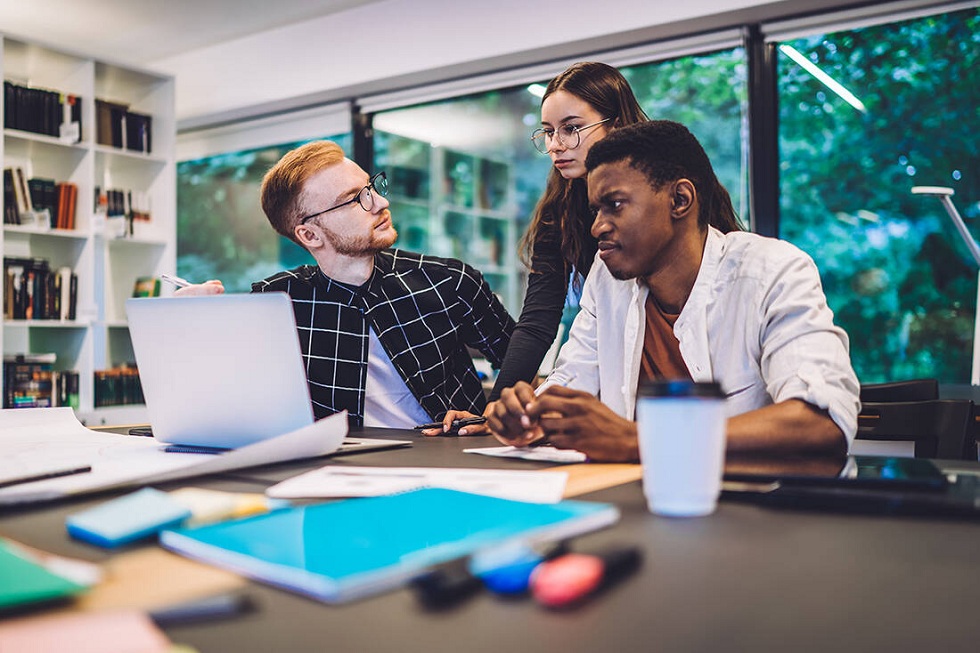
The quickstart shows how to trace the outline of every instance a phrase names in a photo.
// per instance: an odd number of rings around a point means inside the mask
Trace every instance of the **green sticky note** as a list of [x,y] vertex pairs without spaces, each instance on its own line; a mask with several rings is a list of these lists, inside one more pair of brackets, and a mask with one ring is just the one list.
[[86,589],[83,585],[76,583],[50,571],[43,566],[20,555],[15,548],[0,540],[0,577],[3,581],[0,585],[0,609],[63,598],[76,594]]

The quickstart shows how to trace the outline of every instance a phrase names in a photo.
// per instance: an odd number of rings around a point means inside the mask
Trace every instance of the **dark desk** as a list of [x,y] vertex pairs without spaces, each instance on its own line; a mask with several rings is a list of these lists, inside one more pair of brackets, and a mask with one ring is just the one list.
[[[329,606],[256,583],[247,589],[260,605],[259,612],[231,620],[167,630],[174,642],[191,644],[204,653],[231,651],[538,651],[731,651],[735,650],[852,651],[975,651],[980,640],[980,523],[773,511],[746,504],[723,502],[713,516],[694,519],[657,518],[648,513],[639,483],[631,483],[584,497],[618,504],[624,516],[616,527],[576,539],[575,547],[583,552],[617,542],[641,545],[647,555],[641,572],[573,612],[548,612],[529,600],[502,600],[485,593],[449,611],[433,613],[422,610],[408,591],[401,590],[349,605]],[[412,448],[337,458],[332,462],[348,465],[540,468],[541,464],[460,454],[463,448],[494,444],[486,438],[422,438],[413,433],[397,432],[391,436],[416,440]],[[72,541],[64,532],[64,516],[102,500],[105,496],[0,514],[0,534],[49,550],[91,560],[106,559],[106,552]],[[282,465],[193,481],[195,486],[252,492],[324,462]]]

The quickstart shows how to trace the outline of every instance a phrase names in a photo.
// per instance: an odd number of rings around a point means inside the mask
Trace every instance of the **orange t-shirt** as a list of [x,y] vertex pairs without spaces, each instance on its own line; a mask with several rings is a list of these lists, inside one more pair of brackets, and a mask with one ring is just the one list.
[[644,342],[640,368],[639,383],[661,379],[690,379],[691,376],[681,355],[679,343],[673,331],[673,327],[680,314],[669,314],[662,311],[652,294],[648,294],[645,305],[646,316]]

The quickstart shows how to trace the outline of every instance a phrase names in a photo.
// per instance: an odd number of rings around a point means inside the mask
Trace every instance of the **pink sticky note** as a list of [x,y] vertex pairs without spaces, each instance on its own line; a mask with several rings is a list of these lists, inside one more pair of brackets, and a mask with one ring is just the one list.
[[0,650],[4,653],[62,653],[66,651],[77,653],[164,653],[170,650],[171,642],[142,611],[111,611],[84,612],[27,617],[9,621],[0,622]]

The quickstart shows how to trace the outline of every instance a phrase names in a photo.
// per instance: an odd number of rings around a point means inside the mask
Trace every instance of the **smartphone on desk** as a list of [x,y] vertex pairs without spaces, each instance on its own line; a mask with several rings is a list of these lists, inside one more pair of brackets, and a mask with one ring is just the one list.
[[843,456],[838,464],[828,460],[823,466],[814,464],[814,459],[800,459],[793,465],[780,469],[774,466],[747,465],[743,462],[732,464],[731,455],[726,464],[722,495],[727,499],[753,503],[774,508],[865,514],[980,520],[980,477],[965,474],[949,477],[931,461],[923,459],[870,456]]
[[783,487],[830,487],[929,491],[942,492],[948,487],[948,479],[930,460],[884,456],[837,456],[831,457],[809,456],[787,458],[729,455],[725,464],[724,480],[748,483],[768,483],[777,482]]

